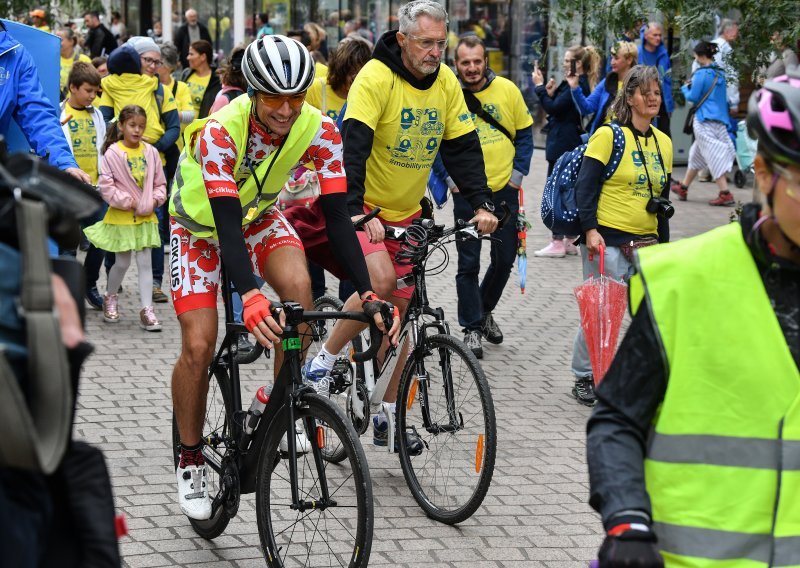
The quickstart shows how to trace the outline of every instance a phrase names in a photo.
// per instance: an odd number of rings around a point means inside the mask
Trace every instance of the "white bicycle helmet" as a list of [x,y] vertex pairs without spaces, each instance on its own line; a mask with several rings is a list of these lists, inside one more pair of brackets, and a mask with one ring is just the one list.
[[314,62],[306,47],[299,42],[282,35],[267,35],[250,44],[246,49],[242,66],[242,72],[249,86],[256,91],[278,95],[291,95],[301,93],[307,90],[314,80],[315,72]]

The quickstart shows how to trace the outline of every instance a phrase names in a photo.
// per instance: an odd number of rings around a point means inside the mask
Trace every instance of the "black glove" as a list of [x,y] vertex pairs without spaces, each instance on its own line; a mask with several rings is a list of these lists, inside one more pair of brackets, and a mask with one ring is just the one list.
[[387,332],[391,329],[393,322],[393,318],[397,309],[393,304],[380,299],[376,294],[372,293],[362,300],[363,312],[372,319],[376,314],[380,314],[384,323],[385,329]]
[[[659,552],[657,544],[657,539],[654,533],[650,531],[634,530],[627,530],[614,536],[608,535],[601,546],[598,555],[600,568],[664,568],[664,561]],[[614,533],[613,529],[608,533]]]

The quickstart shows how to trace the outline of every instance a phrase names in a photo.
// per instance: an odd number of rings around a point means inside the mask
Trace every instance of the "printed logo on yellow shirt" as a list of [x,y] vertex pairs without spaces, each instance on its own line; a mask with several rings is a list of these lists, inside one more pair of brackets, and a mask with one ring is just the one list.
[[438,152],[439,142],[444,132],[444,124],[440,121],[439,108],[411,108],[407,107],[402,109],[400,119],[400,128],[397,133],[394,146],[390,151],[390,164],[406,168],[423,169],[429,167]]

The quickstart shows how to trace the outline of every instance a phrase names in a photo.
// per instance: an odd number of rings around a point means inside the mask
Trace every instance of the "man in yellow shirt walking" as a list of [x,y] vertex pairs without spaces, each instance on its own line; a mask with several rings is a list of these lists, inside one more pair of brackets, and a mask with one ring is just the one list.
[[[499,301],[509,277],[516,256],[517,244],[517,217],[519,206],[519,192],[523,177],[528,174],[533,150],[532,118],[517,86],[503,77],[498,77],[488,66],[488,59],[483,41],[478,36],[465,36],[456,47],[456,67],[466,102],[476,126],[484,158],[486,175],[495,208],[505,201],[510,211],[510,216],[496,234],[491,247],[491,263],[479,285],[481,241],[457,241],[458,259],[458,270],[456,278],[459,323],[464,330],[464,341],[478,358],[483,358],[482,337],[491,343],[498,344],[503,341],[503,335],[492,314]],[[453,196],[455,218],[467,221],[472,215],[472,207],[437,158],[435,169],[440,177],[446,180]]]

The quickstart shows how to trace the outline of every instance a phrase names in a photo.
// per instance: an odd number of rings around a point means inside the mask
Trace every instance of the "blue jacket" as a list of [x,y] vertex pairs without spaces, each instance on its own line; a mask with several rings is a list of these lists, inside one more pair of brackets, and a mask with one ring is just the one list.
[[[572,150],[581,144],[582,127],[581,122],[581,116],[572,99],[570,87],[565,80],[556,89],[553,98],[548,95],[544,84],[536,87],[535,91],[548,117],[548,130],[546,142],[545,157],[548,162],[554,162],[564,153]],[[590,91],[588,80],[585,75],[581,75],[579,85],[586,96]]]
[[683,84],[682,91],[688,101],[697,104],[711,88],[715,75],[718,78],[713,91],[703,104],[697,109],[696,116],[701,122],[710,121],[718,121],[727,125],[730,121],[727,98],[725,73],[714,63],[710,65],[697,69],[692,76],[691,87]]
[[49,153],[48,158],[50,164],[60,169],[77,168],[77,164],[65,138],[60,124],[58,107],[47,98],[42,88],[34,61],[26,49],[9,34],[0,21],[0,135],[7,135],[12,118],[17,122],[35,153],[42,158]]
[[638,63],[656,67],[662,80],[662,96],[665,107],[668,113],[674,112],[674,101],[672,95],[671,61],[666,48],[662,42],[658,47],[655,52],[650,52],[644,47],[645,43],[644,36],[645,27],[643,27],[641,33],[641,47],[638,53]]
[[[610,73],[602,80],[598,84],[588,97],[585,96],[580,86],[571,90],[573,100],[582,116],[586,116],[594,113],[594,118],[588,134],[590,136],[595,132],[597,128],[603,124],[608,108],[613,101],[618,89],[618,77],[616,73]],[[608,89],[605,88],[608,83]]]

